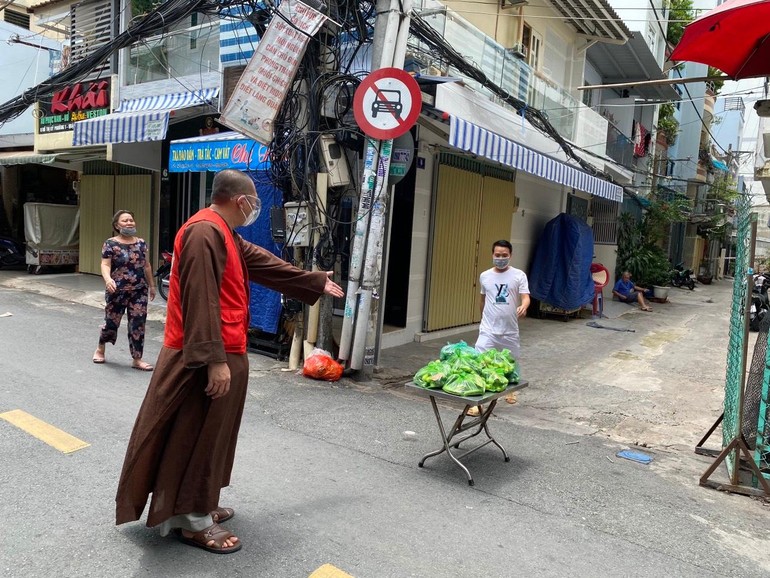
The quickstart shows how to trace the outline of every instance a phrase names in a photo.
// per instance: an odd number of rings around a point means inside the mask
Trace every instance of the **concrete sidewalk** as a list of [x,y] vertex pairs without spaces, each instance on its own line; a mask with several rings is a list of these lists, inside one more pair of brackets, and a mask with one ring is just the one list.
[[[78,273],[58,273],[35,275],[30,274],[25,271],[0,270],[0,287],[41,294],[63,301],[82,304],[103,309],[105,303],[104,298],[105,290],[104,283],[101,277],[97,275]],[[148,310],[148,321],[165,321],[166,302],[159,294],[154,301],[150,302]]]

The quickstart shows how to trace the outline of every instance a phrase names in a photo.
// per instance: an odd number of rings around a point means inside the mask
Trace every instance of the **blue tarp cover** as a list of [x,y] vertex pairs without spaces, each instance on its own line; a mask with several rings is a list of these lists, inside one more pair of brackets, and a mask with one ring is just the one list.
[[[274,206],[282,206],[282,193],[272,185],[265,171],[246,172],[254,181],[261,203],[261,211],[256,221],[248,227],[240,227],[235,230],[246,240],[266,249],[276,255],[281,256],[283,246],[275,242],[272,237],[270,221],[270,209]],[[250,307],[250,313],[251,317],[250,326],[272,334],[277,333],[281,310],[281,297],[280,293],[251,282]]]
[[567,214],[561,214],[547,223],[537,245],[534,258],[529,275],[529,286],[532,297],[553,306],[569,310],[575,309],[593,301],[594,293],[594,284],[590,270],[594,249],[592,229],[583,221]]

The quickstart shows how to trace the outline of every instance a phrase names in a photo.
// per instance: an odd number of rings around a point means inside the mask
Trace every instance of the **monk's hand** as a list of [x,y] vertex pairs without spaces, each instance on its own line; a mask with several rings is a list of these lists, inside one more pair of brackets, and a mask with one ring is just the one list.
[[344,296],[344,292],[342,288],[337,284],[331,280],[331,276],[333,275],[333,271],[327,271],[327,278],[324,289],[324,293],[331,296],[340,298]]
[[229,367],[226,362],[219,362],[208,364],[208,382],[205,393],[213,399],[217,399],[225,395],[229,392],[231,375]]

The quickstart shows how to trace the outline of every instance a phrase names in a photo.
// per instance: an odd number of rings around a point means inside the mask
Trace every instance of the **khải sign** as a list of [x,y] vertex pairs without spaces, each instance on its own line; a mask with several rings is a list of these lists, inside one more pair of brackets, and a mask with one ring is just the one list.
[[187,172],[218,171],[226,169],[249,170],[264,170],[268,167],[267,154],[267,147],[251,139],[232,139],[232,140],[188,142],[174,142],[170,143],[169,162],[169,172]]
[[39,114],[37,121],[39,134],[44,134],[72,130],[74,123],[78,121],[107,115],[110,111],[110,80],[97,80],[92,82],[83,82],[74,84],[54,93],[50,102],[39,102]]
[[298,0],[281,3],[239,80],[218,122],[267,145],[273,140],[273,122],[290,88],[310,37],[316,34],[327,17]]

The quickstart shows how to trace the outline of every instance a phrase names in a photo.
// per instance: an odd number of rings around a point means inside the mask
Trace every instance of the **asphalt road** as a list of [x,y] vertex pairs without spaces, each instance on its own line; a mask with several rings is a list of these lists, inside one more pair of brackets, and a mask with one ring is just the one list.
[[[252,375],[231,488],[222,491],[222,505],[236,508],[236,517],[227,525],[241,538],[245,548],[230,556],[215,556],[160,536],[140,523],[114,526],[114,495],[127,440],[150,375],[132,370],[124,332],[103,367],[91,363],[101,316],[96,308],[57,301],[45,296],[0,288],[0,311],[14,314],[0,319],[0,414],[19,409],[90,444],[85,448],[66,455],[7,422],[0,419],[0,514],[6,525],[0,533],[0,573],[7,577],[204,576],[306,577],[327,563],[356,577],[556,576],[747,576],[770,576],[770,534],[767,523],[768,507],[754,500],[698,488],[695,473],[678,473],[679,456],[656,450],[652,465],[642,465],[614,456],[624,446],[599,438],[519,425],[515,421],[516,406],[506,408],[506,419],[492,419],[489,426],[513,458],[507,464],[491,445],[467,459],[477,484],[469,488],[461,471],[443,455],[418,468],[418,459],[441,443],[429,404],[400,390],[368,385],[318,383],[281,371],[278,363],[253,355]],[[149,323],[145,359],[153,361],[160,347],[162,325]],[[456,414],[447,406],[441,410],[447,421]],[[416,431],[415,439],[404,439],[404,430]]]

